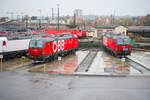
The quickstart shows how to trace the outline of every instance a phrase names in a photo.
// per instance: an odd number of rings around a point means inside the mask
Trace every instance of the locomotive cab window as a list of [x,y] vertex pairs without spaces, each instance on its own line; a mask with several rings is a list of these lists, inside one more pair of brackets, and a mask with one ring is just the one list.
[[123,40],[121,39],[117,39],[117,44],[119,45],[123,45]]
[[44,41],[35,40],[31,40],[29,44],[29,47],[32,48],[44,48]]
[[130,42],[131,40],[127,38],[124,39],[124,44],[126,45],[130,44]]
[[131,40],[127,38],[122,39],[122,38],[118,39],[117,40],[117,44],[120,45],[126,45],[130,44],[130,42]]

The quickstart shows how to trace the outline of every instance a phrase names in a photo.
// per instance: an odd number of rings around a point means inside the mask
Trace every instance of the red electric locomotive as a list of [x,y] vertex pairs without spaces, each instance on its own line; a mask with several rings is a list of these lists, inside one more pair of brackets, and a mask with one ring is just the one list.
[[45,62],[47,60],[53,60],[59,56],[63,56],[76,51],[78,47],[78,37],[76,35],[72,34],[68,34],[62,35],[61,33],[61,35],[53,37],[43,38],[34,39],[30,40],[29,47],[28,52],[29,50],[29,58],[33,60],[35,62]]
[[63,34],[65,32],[69,34],[73,34],[77,35],[78,38],[86,37],[87,35],[86,30],[81,29],[83,30],[79,29],[59,29],[59,33],[57,29],[43,29],[43,33],[44,32],[47,34],[54,34],[54,35],[58,33],[61,34]]
[[105,33],[102,37],[102,43],[105,50],[109,51],[112,55],[121,57],[122,56],[126,56],[131,54],[131,46],[130,42],[131,40],[128,36],[124,36],[111,33]]

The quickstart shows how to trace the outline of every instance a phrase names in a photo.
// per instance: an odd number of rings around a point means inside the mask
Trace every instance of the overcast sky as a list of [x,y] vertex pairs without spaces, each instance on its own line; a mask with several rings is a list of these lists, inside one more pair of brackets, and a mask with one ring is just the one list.
[[29,16],[36,15],[40,16],[38,9],[42,9],[42,15],[47,16],[47,15],[50,16],[51,14],[51,10],[53,7],[56,14],[57,12],[57,8],[56,4],[60,3],[60,15],[73,15],[73,10],[76,9],[82,9],[84,15],[110,15],[115,13],[116,16],[125,16],[123,15],[138,16],[145,15],[148,13],[150,13],[150,0],[0,0],[0,16],[4,16],[5,15],[9,12],[16,12],[16,15],[20,15],[21,12],[24,12],[24,15],[27,14],[31,15]]

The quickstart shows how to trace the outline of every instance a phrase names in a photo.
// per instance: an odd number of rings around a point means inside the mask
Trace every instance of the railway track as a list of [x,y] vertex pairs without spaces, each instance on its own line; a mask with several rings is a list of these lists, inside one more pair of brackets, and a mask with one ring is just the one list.
[[97,53],[95,52],[89,52],[88,54],[82,62],[81,62],[76,70],[76,72],[87,72],[89,68],[93,61],[93,60],[95,57]]
[[35,66],[35,64],[31,63],[26,65],[21,66],[15,70],[20,71],[25,70]]
[[[49,62],[41,63],[32,63],[34,62],[30,63],[26,65],[21,66],[16,69],[17,71],[21,71],[28,70],[30,72],[39,72],[37,71],[36,70],[43,67],[45,67],[43,66]],[[33,70],[35,71],[32,71]]]
[[132,50],[137,51],[150,52],[150,50],[149,49],[137,48],[132,48]]
[[143,74],[149,74],[150,73],[150,69],[146,68],[144,65],[140,64],[139,63],[135,61],[130,59],[130,58],[127,57],[126,62],[128,64],[132,67],[137,70]]

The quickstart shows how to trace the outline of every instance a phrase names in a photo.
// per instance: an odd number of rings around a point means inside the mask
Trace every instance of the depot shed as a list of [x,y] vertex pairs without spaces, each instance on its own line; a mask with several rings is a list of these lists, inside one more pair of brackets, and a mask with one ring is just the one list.
[[127,33],[127,27],[126,27],[122,25],[99,25],[101,26],[97,26],[95,27],[97,32],[97,37],[100,38],[104,33],[109,32],[113,32],[117,34],[120,33],[123,35],[126,35]]

